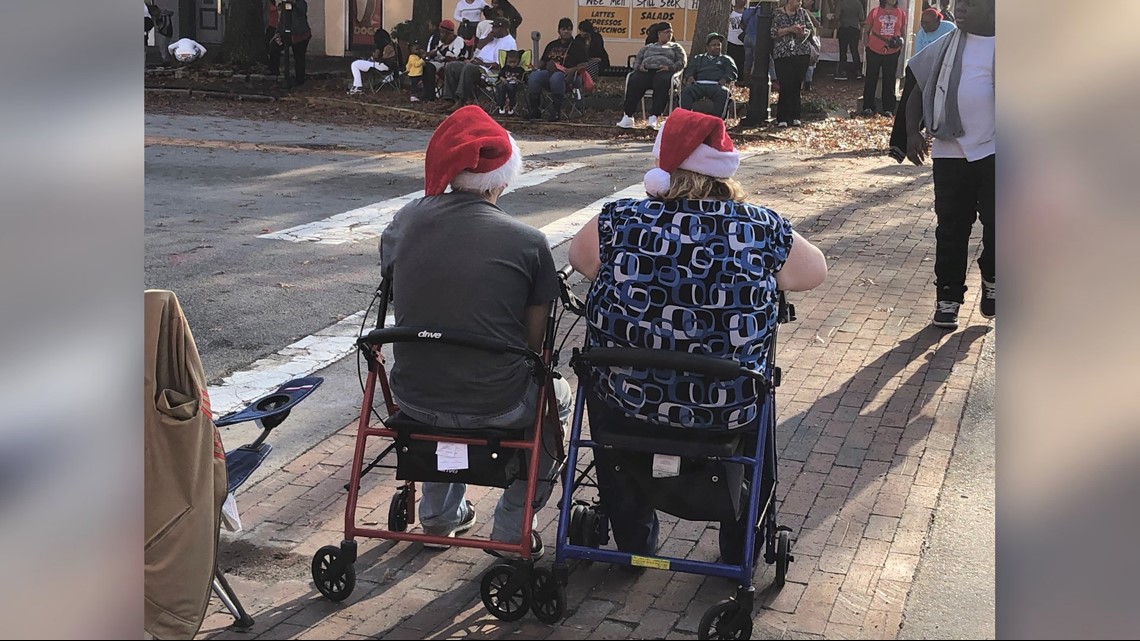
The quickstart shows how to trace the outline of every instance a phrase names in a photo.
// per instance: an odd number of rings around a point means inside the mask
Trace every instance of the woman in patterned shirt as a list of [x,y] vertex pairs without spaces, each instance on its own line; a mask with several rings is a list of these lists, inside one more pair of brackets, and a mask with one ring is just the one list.
[[780,89],[777,107],[777,119],[779,127],[787,127],[790,122],[794,126],[801,125],[801,90],[810,61],[810,39],[815,32],[810,15],[801,6],[801,0],[787,0],[783,7],[775,11],[772,23],[771,34],[774,41],[773,58]]
[[[646,200],[624,199],[610,203],[575,235],[568,254],[573,267],[593,281],[586,304],[588,346],[652,348],[736,359],[751,370],[765,372],[777,315],[777,290],[802,291],[821,285],[828,269],[822,252],[792,229],[790,222],[765,207],[745,203],[745,190],[732,177],[740,162],[721,118],[676,108],[659,133],[653,150],[659,166],[646,174]],[[691,374],[628,368],[600,368],[591,375],[590,424],[594,434],[621,415],[646,424],[701,430],[727,430],[754,425],[758,418],[755,390],[745,379],[709,381]],[[620,550],[645,555],[656,550],[657,515],[645,498],[613,477],[603,450],[597,449],[599,492]]]

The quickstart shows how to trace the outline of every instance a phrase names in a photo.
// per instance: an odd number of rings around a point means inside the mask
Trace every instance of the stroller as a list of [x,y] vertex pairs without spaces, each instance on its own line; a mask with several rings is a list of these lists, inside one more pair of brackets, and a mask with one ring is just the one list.
[[[480,587],[481,600],[492,615],[504,621],[519,620],[531,608],[538,614],[552,609],[538,595],[554,594],[550,571],[533,565],[532,554],[534,502],[538,483],[556,483],[561,470],[557,464],[551,478],[538,478],[539,448],[547,447],[542,432],[550,425],[558,425],[557,451],[550,456],[559,463],[564,459],[561,430],[553,387],[553,355],[556,318],[554,307],[548,320],[542,354],[482,336],[432,327],[383,327],[392,290],[391,274],[384,276],[375,296],[380,302],[375,329],[357,339],[357,347],[368,368],[347,497],[344,538],[340,545],[327,545],[317,551],[312,562],[312,578],[319,592],[332,601],[343,601],[355,587],[356,537],[363,537],[518,553],[523,561],[496,563],[483,574]],[[541,385],[531,434],[525,429],[447,429],[423,424],[400,412],[392,397],[381,351],[382,346],[399,342],[418,342],[472,349],[494,354],[513,353],[525,358]],[[416,481],[448,482],[507,488],[517,479],[526,479],[526,495],[522,529],[518,544],[457,536],[452,538],[406,531],[415,521]],[[376,467],[395,470],[396,479],[404,482],[390,500],[386,530],[356,526],[356,512],[362,477]],[[393,440],[367,467],[364,460],[367,437],[387,437]],[[377,382],[382,390],[387,417],[382,417],[373,409]],[[462,465],[442,452],[458,447],[463,453]],[[391,452],[396,451],[396,465],[380,464]],[[374,414],[381,424],[378,428],[371,425]]]
[[[769,361],[768,371],[762,374],[743,368],[737,361],[701,355],[635,348],[596,348],[575,352],[570,361],[578,380],[558,528],[553,576],[557,594],[551,601],[563,605],[555,620],[563,616],[570,558],[668,570],[737,579],[736,596],[719,602],[704,614],[697,630],[700,639],[746,639],[751,637],[755,589],[751,580],[761,542],[765,563],[775,564],[775,586],[782,587],[791,561],[789,528],[777,525],[775,490],[777,482],[775,388],[780,384],[780,370]],[[696,374],[707,378],[727,380],[746,376],[755,384],[759,421],[738,430],[710,433],[647,425],[623,415],[592,431],[592,440],[582,439],[583,416],[589,395],[590,368],[631,367]],[[739,564],[705,562],[600,549],[609,539],[609,522],[600,505],[573,499],[573,492],[585,484],[594,461],[575,479],[579,451],[582,447],[605,451],[624,483],[636,485],[654,508],[687,520],[717,520],[744,523],[743,550]],[[794,321],[794,309],[780,292],[778,323]],[[582,310],[581,301],[576,299],[571,307]],[[775,351],[775,335],[770,350]]]

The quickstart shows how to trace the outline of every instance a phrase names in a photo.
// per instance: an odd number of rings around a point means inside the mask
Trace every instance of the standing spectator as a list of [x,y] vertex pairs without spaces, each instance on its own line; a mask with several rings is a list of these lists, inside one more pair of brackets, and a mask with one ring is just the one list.
[[957,22],[954,15],[950,9],[950,0],[939,0],[940,12],[943,16],[943,20],[949,21],[956,24]]
[[[439,22],[438,33],[438,39],[434,41],[435,46],[428,48],[425,52],[425,64],[423,70],[423,84],[422,101],[434,101],[436,97],[437,78],[446,64],[463,59],[466,54],[464,41],[457,36],[455,22],[446,19]],[[422,99],[412,94],[411,102],[418,102]]]
[[206,50],[200,43],[188,38],[183,38],[168,45],[168,50],[180,64],[187,65],[199,59],[206,54]]
[[544,88],[550,92],[552,100],[551,107],[547,117],[548,121],[558,121],[567,89],[568,78],[580,70],[584,70],[589,60],[588,45],[583,41],[576,41],[574,37],[574,24],[569,18],[563,17],[558,24],[558,39],[552,41],[546,46],[535,70],[530,73],[527,80],[528,96],[528,108],[527,119],[538,119],[541,114],[541,98]]
[[163,66],[171,66],[173,59],[168,48],[172,38],[173,32],[173,11],[159,8],[156,4],[149,4],[148,7],[153,18],[154,22],[155,47],[159,50]]
[[875,87],[881,72],[881,114],[891,118],[896,107],[897,70],[900,55],[905,43],[907,19],[906,13],[899,5],[898,0],[879,0],[879,7],[872,9],[864,22],[863,35],[866,47],[867,69],[864,87],[863,104],[863,116],[875,116]]
[[914,55],[916,55],[933,42],[956,28],[954,23],[942,19],[942,14],[936,9],[930,8],[923,11],[920,21],[920,28],[915,36]]
[[513,50],[518,48],[514,39],[509,34],[509,23],[504,17],[494,19],[490,40],[482,45],[470,61],[461,61],[449,62],[444,66],[445,82],[443,94],[444,99],[453,101],[455,110],[474,101],[475,84],[489,71],[497,71],[499,67],[498,51],[503,50]]
[[491,5],[495,17],[501,16],[506,18],[510,24],[509,31],[511,36],[517,39],[517,30],[523,20],[521,14],[515,6],[508,0],[491,0]]
[[[862,63],[859,51],[861,28],[866,16],[864,3],[860,0],[839,0],[838,23],[837,33],[839,49],[839,61],[837,65],[836,80],[846,80],[850,78],[858,80],[863,78]],[[847,62],[848,52],[850,52],[851,62]]]
[[276,77],[279,73],[281,48],[276,39],[276,34],[280,16],[277,0],[263,0],[263,19],[265,23],[266,61],[270,75]]
[[582,20],[578,25],[579,34],[585,33],[589,35],[589,54],[591,61],[597,61],[598,75],[600,75],[600,70],[610,66],[610,59],[604,43],[604,39],[601,33],[597,31],[593,24],[590,20]]
[[[816,37],[820,33],[821,25],[821,11],[818,7],[817,0],[802,0],[802,5],[804,9],[808,14],[812,21],[813,33]],[[811,91],[817,60],[813,61],[809,54],[809,64],[806,71],[803,83],[803,91]]]
[[995,112],[995,27],[994,0],[958,0],[958,30],[933,42],[909,60],[908,69],[915,81],[905,104],[906,157],[919,166],[927,154],[927,143],[920,130],[924,127],[934,137],[932,156],[937,224],[936,235],[935,282],[937,301],[932,325],[947,329],[957,329],[959,309],[964,300],[970,236],[975,219],[980,218],[983,229],[981,254],[977,262],[981,275],[980,313],[987,318],[996,317],[995,173],[996,155]]
[[483,9],[488,6],[485,0],[458,0],[453,14],[453,18],[458,26],[458,35],[465,40],[469,40],[475,36],[476,25],[483,19]]
[[757,33],[760,8],[757,4],[744,9],[742,16],[742,21],[744,49],[744,58],[743,67],[740,72],[742,82],[750,84],[755,60],[755,51],[757,43]]
[[632,115],[647,90],[653,89],[651,110],[646,125],[655,130],[658,126],[658,119],[664,111],[672,90],[672,78],[675,73],[684,69],[687,62],[687,55],[683,47],[673,40],[673,32],[671,24],[667,22],[660,22],[650,27],[656,35],[656,41],[646,45],[638,52],[634,64],[634,69],[629,75],[623,104],[623,118],[617,123],[618,127],[631,128],[635,125]]
[[743,76],[745,60],[743,17],[747,0],[734,0],[733,5],[730,11],[726,42],[728,55],[733,59],[739,73]]
[[[281,14],[274,40],[278,47],[273,49],[275,56],[279,56],[283,47],[289,46],[294,60],[295,72],[294,86],[302,86],[305,82],[306,56],[307,48],[312,36],[311,29],[307,17],[307,0],[288,0],[292,6],[291,12],[291,37],[289,43],[285,43],[284,31],[286,24],[285,16]],[[279,63],[275,61],[270,67],[277,67]],[[278,0],[279,5],[286,0]]]
[[783,7],[775,11],[771,31],[774,42],[773,57],[780,88],[777,110],[778,127],[801,126],[801,88],[810,60],[810,48],[809,39],[815,33],[810,15],[802,8],[800,0],[787,0]]
[[417,92],[422,94],[423,90],[423,85],[424,67],[428,66],[424,60],[424,52],[422,47],[417,43],[412,42],[404,71],[404,75],[408,82],[408,87],[413,97],[415,97]]
[[706,53],[691,57],[684,73],[685,88],[681,91],[680,104],[682,108],[691,110],[696,101],[707,98],[713,102],[714,114],[725,120],[727,116],[727,110],[730,93],[729,85],[737,79],[738,74],[735,63],[731,57],[722,54],[724,36],[714,32],[706,36]]

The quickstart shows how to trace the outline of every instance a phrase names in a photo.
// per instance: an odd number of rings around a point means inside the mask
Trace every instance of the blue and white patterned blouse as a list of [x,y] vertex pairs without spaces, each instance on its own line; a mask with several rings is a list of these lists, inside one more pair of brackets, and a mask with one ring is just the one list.
[[[733,358],[756,372],[766,372],[778,310],[775,274],[785,264],[792,242],[791,223],[765,207],[728,201],[690,200],[625,199],[606,204],[598,218],[601,268],[589,292],[586,305],[588,346],[651,348]],[[597,368],[593,373],[593,386],[599,398],[634,418],[651,423],[710,430],[736,429],[754,422],[758,410],[752,384],[748,379],[722,380],[681,372],[623,368]]]

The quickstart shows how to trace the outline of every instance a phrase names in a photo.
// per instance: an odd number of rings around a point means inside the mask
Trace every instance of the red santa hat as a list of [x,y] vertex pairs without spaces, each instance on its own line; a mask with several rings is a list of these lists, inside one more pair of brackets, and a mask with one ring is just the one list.
[[680,108],[673,110],[658,133],[653,150],[658,166],[646,173],[644,182],[647,193],[651,196],[665,194],[669,189],[672,172],[679,168],[715,178],[725,179],[734,175],[740,164],[740,157],[726,131],[724,122],[721,118]]
[[442,194],[450,184],[453,189],[481,193],[507,186],[518,178],[522,167],[521,153],[513,138],[480,107],[471,104],[455,111],[438,126],[428,144],[425,161],[425,195],[430,196]]

